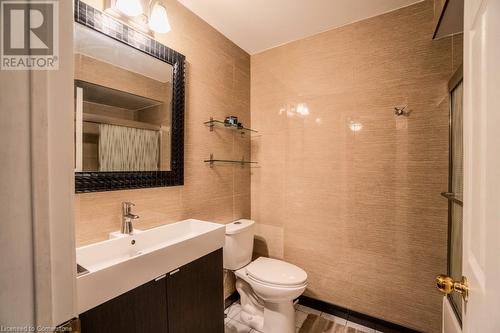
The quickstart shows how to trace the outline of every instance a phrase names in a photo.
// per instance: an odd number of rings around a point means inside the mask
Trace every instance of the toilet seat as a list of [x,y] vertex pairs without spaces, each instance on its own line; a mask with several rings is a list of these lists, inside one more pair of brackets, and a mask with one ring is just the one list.
[[245,267],[246,274],[248,278],[257,283],[272,287],[287,288],[300,288],[307,284],[307,273],[299,267],[281,260],[262,257],[260,257]]
[[307,282],[303,283],[304,284],[292,285],[284,285],[267,283],[256,279],[251,277],[252,276],[247,275],[248,280],[252,282],[253,284],[257,284],[268,287],[278,289],[284,290],[289,289],[294,289],[301,288],[307,286]]

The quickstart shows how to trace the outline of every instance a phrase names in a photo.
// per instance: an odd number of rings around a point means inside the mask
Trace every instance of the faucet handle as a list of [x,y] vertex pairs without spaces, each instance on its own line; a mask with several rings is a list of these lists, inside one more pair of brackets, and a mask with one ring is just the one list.
[[131,210],[131,207],[135,206],[135,204],[131,202],[122,202],[122,210],[124,215],[129,214]]

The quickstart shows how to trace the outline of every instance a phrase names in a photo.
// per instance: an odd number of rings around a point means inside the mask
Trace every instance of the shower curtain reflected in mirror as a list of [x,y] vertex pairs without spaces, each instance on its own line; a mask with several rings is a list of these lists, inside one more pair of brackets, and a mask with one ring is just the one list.
[[159,168],[159,145],[160,135],[159,131],[135,128],[106,124],[99,124],[99,171],[157,171]]

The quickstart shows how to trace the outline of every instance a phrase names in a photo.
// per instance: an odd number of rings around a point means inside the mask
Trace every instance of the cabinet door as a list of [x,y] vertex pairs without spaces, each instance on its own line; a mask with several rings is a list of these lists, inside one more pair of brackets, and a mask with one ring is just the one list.
[[169,333],[224,333],[223,273],[222,256],[222,248],[191,263],[181,267],[167,275],[168,312],[169,322]]
[[148,333],[153,332],[168,333],[167,303],[166,296],[166,278],[151,281],[92,309],[80,314],[81,326],[82,333],[121,333],[125,332],[136,333]]

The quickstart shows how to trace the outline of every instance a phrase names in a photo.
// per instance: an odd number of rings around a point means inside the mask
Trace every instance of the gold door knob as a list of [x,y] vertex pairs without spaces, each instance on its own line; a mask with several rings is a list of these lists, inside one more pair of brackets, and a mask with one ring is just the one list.
[[446,295],[450,294],[454,291],[461,294],[466,303],[468,299],[469,290],[467,278],[463,277],[461,281],[455,281],[449,276],[442,274],[436,277],[436,281],[437,287],[439,291]]

